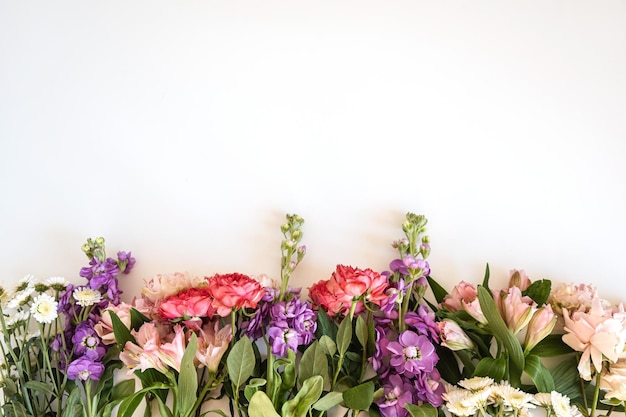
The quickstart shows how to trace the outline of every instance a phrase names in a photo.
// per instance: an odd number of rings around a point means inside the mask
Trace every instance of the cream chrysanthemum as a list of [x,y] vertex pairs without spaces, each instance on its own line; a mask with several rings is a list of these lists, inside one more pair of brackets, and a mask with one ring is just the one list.
[[471,391],[478,391],[482,390],[487,387],[493,385],[494,381],[492,378],[486,377],[474,377],[462,380],[457,384],[464,388]]
[[94,290],[88,287],[80,287],[75,289],[73,293],[73,297],[76,301],[78,305],[85,307],[93,305],[98,303],[102,300],[102,296],[100,292]]
[[49,324],[58,317],[57,309],[58,305],[57,301],[51,296],[47,294],[40,294],[34,301],[31,307],[31,313],[37,322],[42,323]]
[[13,309],[17,308],[27,302],[35,290],[34,286],[28,286],[21,290],[16,292],[11,300],[7,303],[7,307]]
[[443,399],[446,400],[446,406],[448,410],[455,415],[461,417],[468,417],[474,415],[478,411],[476,407],[466,405],[466,400],[470,393],[469,391],[452,388],[447,392],[442,395]]
[[499,393],[502,398],[503,402],[505,406],[518,411],[529,408],[535,408],[535,406],[532,402],[534,398],[532,395],[528,394],[521,390],[510,386],[511,385],[500,385],[500,391]]
[[570,400],[568,397],[561,394],[556,391],[551,391],[551,405],[554,412],[557,417],[571,417],[571,413]]
[[15,327],[15,326],[28,320],[28,315],[27,311],[21,310],[19,310],[8,319],[5,324],[6,324],[7,329],[11,329]]

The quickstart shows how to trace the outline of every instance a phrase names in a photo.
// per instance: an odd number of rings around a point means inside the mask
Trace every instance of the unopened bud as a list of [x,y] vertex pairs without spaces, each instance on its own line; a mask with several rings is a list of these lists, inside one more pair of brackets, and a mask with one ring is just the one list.
[[103,245],[105,241],[103,237],[97,237],[95,240],[96,244],[99,245]]
[[296,240],[297,241],[301,240],[302,236],[302,232],[299,230],[294,230],[292,233],[292,238]]
[[83,244],[81,248],[83,252],[88,253],[90,251],[90,247],[88,243],[84,243],[86,244]]
[[287,233],[289,230],[289,224],[287,223],[285,223],[281,225],[281,229],[282,233]]

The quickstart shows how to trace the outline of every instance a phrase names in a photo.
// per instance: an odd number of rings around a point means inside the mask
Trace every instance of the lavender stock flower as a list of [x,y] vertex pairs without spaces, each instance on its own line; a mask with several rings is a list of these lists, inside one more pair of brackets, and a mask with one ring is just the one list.
[[390,364],[398,373],[402,374],[407,373],[408,376],[412,376],[422,372],[429,372],[433,370],[435,365],[438,360],[438,356],[436,355],[434,346],[426,336],[419,335],[409,329],[399,335],[397,342],[393,341],[388,344],[387,348],[391,354]]
[[78,379],[84,381],[88,379],[99,380],[104,370],[104,366],[102,363],[94,361],[85,357],[80,357],[69,364],[67,371],[67,375],[70,380]]

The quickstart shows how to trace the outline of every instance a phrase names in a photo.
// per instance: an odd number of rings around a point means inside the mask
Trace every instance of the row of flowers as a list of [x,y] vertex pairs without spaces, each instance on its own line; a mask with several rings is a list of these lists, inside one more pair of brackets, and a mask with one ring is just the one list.
[[299,215],[287,215],[282,231],[280,275],[276,281],[265,275],[230,273],[197,278],[186,273],[163,274],[147,279],[140,295],[127,302],[121,301],[120,276],[131,271],[136,261],[130,252],[118,252],[116,258],[107,257],[103,238],[90,239],[82,246],[90,264],[79,271],[85,282],[78,286],[56,276],[40,282],[26,275],[9,294],[0,288],[2,413],[6,416],[129,416],[154,412],[163,417],[187,417],[217,414],[223,417],[306,417],[367,412],[373,416],[392,417],[452,415],[457,416],[527,416],[540,408],[549,416],[596,416],[599,410],[623,410],[626,397],[626,317],[622,305],[615,306],[599,296],[593,285],[560,284],[554,287],[549,280],[532,281],[522,270],[512,270],[506,288],[491,289],[488,267],[480,285],[462,281],[449,292],[432,278],[428,258],[430,249],[425,216],[408,213],[402,225],[404,236],[391,244],[398,253],[385,272],[339,264],[331,276],[312,285],[306,295],[289,284],[291,275],[306,255],[306,247],[301,244],[303,220]]

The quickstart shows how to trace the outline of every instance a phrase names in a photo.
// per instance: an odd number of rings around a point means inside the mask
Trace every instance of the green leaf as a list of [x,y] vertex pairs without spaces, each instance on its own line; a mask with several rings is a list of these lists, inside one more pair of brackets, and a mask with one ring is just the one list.
[[283,391],[287,391],[294,387],[296,383],[296,370],[295,368],[296,356],[293,350],[289,349],[287,351],[287,359],[283,365],[282,380],[281,387]]
[[337,350],[337,346],[334,340],[332,339],[328,336],[324,335],[319,340],[319,344],[325,353],[326,354],[330,356],[334,356]]
[[314,403],[313,408],[319,411],[327,411],[343,402],[343,395],[341,392],[333,391],[328,393],[324,396]]
[[453,352],[449,349],[436,343],[436,350],[439,360],[436,366],[441,375],[444,380],[454,385],[461,380],[461,375],[457,361],[455,356]]
[[533,355],[528,355],[525,360],[525,366],[524,370],[530,377],[536,386],[538,391],[547,393],[555,390],[555,384],[552,376],[550,372],[542,363],[540,357]]
[[570,358],[563,361],[553,368],[551,372],[555,385],[555,390],[573,400],[582,398],[582,393],[580,383],[580,378],[578,368],[577,370],[578,363],[574,355]]
[[127,397],[131,395],[135,392],[135,379],[127,379],[129,380],[120,381],[115,384],[112,389],[111,394],[111,401],[120,401]]
[[441,285],[432,278],[430,276],[426,276],[427,280],[437,303],[442,303],[445,296],[449,294],[448,293]]
[[348,389],[343,392],[343,396],[344,406],[353,410],[368,410],[372,403],[374,392],[374,385],[372,381],[369,381]]
[[537,281],[533,282],[524,292],[523,290],[523,295],[528,296],[540,306],[546,303],[550,294],[551,288],[551,281],[549,280],[544,279]]
[[181,415],[187,415],[191,411],[197,398],[198,380],[198,376],[197,371],[194,365],[194,360],[197,349],[197,335],[193,332],[181,360],[181,367],[179,375],[179,404]]
[[248,409],[248,417],[281,417],[276,411],[269,397],[262,391],[258,391],[252,396]]
[[368,325],[362,315],[358,315],[356,321],[355,332],[358,340],[363,348],[367,350],[368,336]]
[[25,387],[31,391],[38,392],[36,393],[53,394],[54,392],[53,388],[51,385],[38,381],[30,380],[25,383],[24,386]]
[[243,336],[240,340],[237,341],[228,355],[227,360],[227,364],[229,377],[235,389],[239,389],[246,381],[251,376],[255,366],[255,358],[253,349],[250,341],[247,336]]
[[519,387],[521,384],[521,375],[524,368],[524,355],[520,343],[515,336],[507,327],[499,313],[490,292],[483,286],[478,286],[478,296],[481,309],[487,320],[489,328],[493,331],[493,334],[499,342],[503,344],[509,356],[510,363],[509,372],[509,381],[513,387]]
[[496,382],[505,379],[507,367],[507,360],[502,356],[498,358],[486,357],[480,360],[476,367],[474,371],[473,376],[485,376],[493,378]]
[[318,340],[322,338],[322,336],[327,336],[331,338],[331,340],[336,340],[337,334],[337,325],[333,322],[331,320],[323,309],[319,309],[317,312],[317,328],[316,335]]
[[118,346],[121,349],[123,349],[127,341],[129,341],[136,344],[136,339],[132,335],[130,331],[119,318],[116,313],[110,310],[106,310],[105,313],[109,312],[110,316],[115,338]]
[[483,280],[482,286],[489,290],[489,286],[490,272],[489,264],[487,262],[486,266],[485,273]]
[[284,403],[282,410],[281,417],[306,417],[314,403],[319,399],[323,389],[323,380],[321,376],[313,376],[304,381],[303,385],[294,398]]
[[150,318],[146,316],[134,308],[130,308],[131,325],[131,329],[137,331],[141,326],[143,324],[150,321]]
[[328,367],[328,360],[323,348],[320,345],[318,341],[314,341],[305,351],[302,356],[298,368],[298,378],[300,385],[309,378],[315,375],[320,375],[323,379],[323,386],[326,387],[330,382]]
[[265,386],[267,382],[267,380],[262,378],[252,378],[249,383],[248,383],[244,389],[244,394],[247,400],[250,401],[252,397],[258,390],[259,392],[259,388]]
[[419,406],[412,404],[408,403],[405,404],[405,408],[409,413],[412,417],[437,417],[438,414],[436,409],[430,404],[426,404]]
[[554,357],[572,353],[575,351],[562,341],[562,334],[550,334],[538,343],[529,353],[540,357]]
[[338,329],[337,336],[337,345],[338,351],[340,356],[344,356],[347,351],[352,340],[352,319],[347,315],[342,321]]

